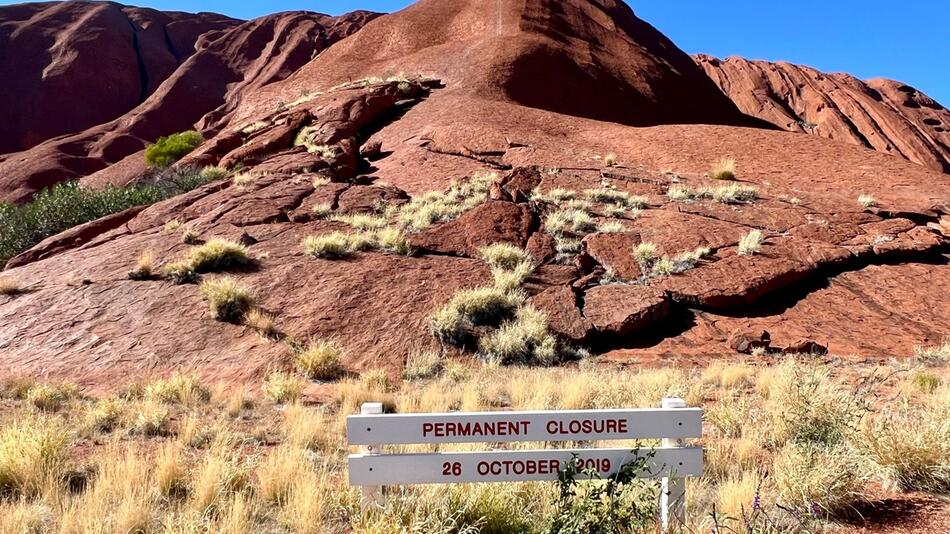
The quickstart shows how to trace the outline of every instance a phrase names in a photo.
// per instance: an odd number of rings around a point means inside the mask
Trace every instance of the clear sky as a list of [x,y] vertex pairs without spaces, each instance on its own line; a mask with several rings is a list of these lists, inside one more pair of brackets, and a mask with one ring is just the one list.
[[[884,77],[896,79],[916,87],[950,107],[950,0],[917,0],[909,3],[889,0],[627,0],[639,17],[651,23],[688,53],[706,53],[721,57],[739,55],[752,59],[785,60],[812,66],[821,70],[848,72],[861,78]],[[244,19],[280,11],[301,9],[336,14],[358,9],[389,12],[404,8],[410,0],[122,0],[127,3],[168,10],[213,11]]]

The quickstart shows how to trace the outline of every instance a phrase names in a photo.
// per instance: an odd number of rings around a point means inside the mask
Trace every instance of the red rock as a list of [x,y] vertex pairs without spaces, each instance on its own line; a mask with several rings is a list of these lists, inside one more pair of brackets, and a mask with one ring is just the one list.
[[557,254],[555,240],[551,235],[545,232],[534,232],[528,240],[526,247],[526,251],[530,254],[536,263],[541,264],[548,262],[555,258]]
[[828,354],[828,347],[825,346],[810,340],[799,340],[782,349],[784,354],[796,354],[817,355],[822,356]]
[[[71,3],[82,16],[83,9],[111,10],[115,35],[100,35],[95,42],[118,39],[129,55],[122,63],[128,67],[117,74],[130,80],[129,84],[136,89],[134,101],[104,106],[107,116],[84,119],[85,130],[76,128],[70,136],[49,139],[24,151],[0,156],[0,200],[22,201],[38,190],[61,181],[82,177],[99,171],[142,149],[160,136],[191,129],[209,132],[223,130],[234,117],[234,112],[247,94],[290,75],[323,49],[357,30],[377,15],[366,12],[355,12],[338,18],[298,11],[267,16],[244,23],[210,15],[202,15],[211,28],[230,28],[225,31],[212,33],[187,60],[183,51],[181,64],[169,53],[159,25],[150,26],[149,31],[159,36],[155,42],[170,59],[171,71],[153,92],[139,95],[139,70],[131,43],[129,20],[116,5]],[[96,73],[87,84],[95,102],[113,99],[113,95],[100,92],[102,87],[109,86],[100,77],[102,69],[77,65],[63,65],[70,72]],[[63,94],[72,94],[72,83],[86,83],[63,77],[64,88],[51,84],[51,97],[62,101],[63,106],[81,109],[98,107],[77,105],[63,98]],[[52,115],[41,123],[59,123],[58,105],[43,106]],[[84,60],[98,65],[103,59],[93,50]],[[187,32],[183,28],[174,35],[182,42]],[[21,94],[33,94],[35,90],[24,88]],[[43,57],[30,53],[20,57]],[[37,75],[45,68],[37,67]]]
[[750,354],[756,349],[768,349],[771,344],[771,339],[770,334],[766,331],[757,332],[741,331],[737,331],[732,333],[729,339],[729,346],[737,352],[745,354]]
[[477,257],[481,247],[496,243],[508,243],[522,248],[526,245],[533,223],[533,216],[528,206],[501,201],[490,200],[467,212],[455,220],[435,226],[428,230],[410,237],[410,244],[421,251]]
[[633,234],[625,233],[619,233],[605,234],[597,233],[586,236],[583,241],[585,252],[606,269],[613,272],[617,276],[624,280],[631,281],[637,280],[642,275],[640,267],[633,256],[633,248],[640,243],[639,237]]
[[365,186],[357,185],[346,189],[338,198],[338,210],[345,213],[374,213],[382,211],[387,205],[398,206],[404,204],[410,199],[404,190],[388,186]]
[[541,170],[536,167],[520,167],[513,170],[502,178],[498,183],[504,195],[504,199],[517,203],[526,202],[530,199],[532,193],[540,184],[542,180]]
[[662,291],[649,287],[617,284],[598,286],[586,291],[583,313],[599,333],[608,336],[625,337],[640,333],[654,326],[667,317],[671,310],[670,301]]
[[789,131],[800,132],[846,141],[904,158],[942,172],[950,172],[950,111],[916,89],[896,81],[880,79],[862,81],[847,74],[823,73],[809,67],[780,62],[752,61],[736,57],[721,60],[700,54],[695,60],[737,105],[744,112],[767,121]]
[[591,328],[590,321],[583,317],[580,310],[577,306],[577,296],[569,286],[558,286],[546,290],[531,298],[530,303],[548,316],[550,330],[568,342],[579,343],[585,341]]
[[156,91],[195,50],[199,36],[237,26],[241,21],[210,13],[190,14],[129,7],[111,3],[70,2],[66,3],[35,3],[0,6],[0,35],[4,35],[0,60],[0,74],[6,94],[17,97],[0,99],[0,154],[23,151],[54,137],[78,132],[112,120],[131,110]]

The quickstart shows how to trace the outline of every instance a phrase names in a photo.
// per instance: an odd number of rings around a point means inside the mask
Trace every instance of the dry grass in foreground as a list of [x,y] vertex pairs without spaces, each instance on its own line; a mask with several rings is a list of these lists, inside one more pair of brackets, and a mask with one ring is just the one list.
[[[394,382],[385,372],[373,371],[326,386],[333,392],[323,405],[299,405],[301,376],[283,372],[264,383],[269,401],[247,391],[223,391],[184,373],[148,384],[133,384],[108,398],[84,398],[69,384],[40,384],[24,379],[8,379],[0,385],[0,532],[116,533],[531,532],[655,532],[656,526],[643,517],[603,522],[598,530],[565,527],[565,517],[604,517],[605,503],[585,500],[584,495],[600,495],[595,482],[579,484],[566,505],[553,482],[391,488],[385,508],[369,515],[360,512],[358,491],[345,485],[345,416],[357,412],[364,401],[381,401],[397,412],[655,407],[663,396],[677,395],[706,410],[707,475],[688,484],[688,523],[681,532],[814,532],[829,529],[883,484],[895,491],[950,492],[950,388],[946,367],[909,363],[887,368],[840,371],[835,366],[793,359],[773,367],[720,363],[701,370],[666,369],[634,371],[582,363],[580,367],[551,369],[472,367],[420,353],[411,355],[411,382]],[[612,495],[610,503],[626,507],[655,497],[655,487],[643,486]],[[330,354],[330,346],[313,346],[301,350]],[[583,443],[583,446],[626,446],[622,443]],[[483,448],[479,446],[442,446],[442,450]],[[403,447],[405,451],[425,451],[423,447]]]

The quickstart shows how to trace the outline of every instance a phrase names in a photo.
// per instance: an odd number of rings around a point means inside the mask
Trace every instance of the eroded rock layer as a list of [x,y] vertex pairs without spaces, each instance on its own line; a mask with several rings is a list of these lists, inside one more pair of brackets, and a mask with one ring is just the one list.
[[862,81],[848,74],[824,73],[808,67],[782,62],[753,61],[733,56],[724,60],[700,54],[695,60],[744,113],[757,117],[789,131],[802,132],[845,141],[904,158],[942,172],[950,172],[950,111],[917,89],[893,80],[877,79]]
[[190,14],[122,6],[108,2],[45,2],[0,6],[0,77],[6,97],[0,100],[0,154],[26,150],[50,138],[78,132],[119,117],[145,100],[200,46],[198,38],[237,26],[241,21],[210,13]]
[[[120,117],[68,135],[48,140],[29,149],[0,156],[0,200],[23,201],[35,192],[54,183],[70,179],[83,178],[89,185],[125,184],[146,171],[141,153],[147,144],[164,135],[192,129],[212,134],[229,122],[233,111],[247,93],[287,77],[331,44],[355,31],[376,15],[368,12],[356,12],[340,17],[301,12],[288,12],[260,18],[231,27],[223,31],[205,35],[196,52],[177,64],[168,65],[171,71],[160,84],[132,105],[106,118]],[[114,70],[105,69],[106,74],[138,79],[139,72],[118,64]],[[112,94],[97,87],[96,99],[112,99]],[[104,71],[98,64],[82,69],[88,74]],[[61,103],[45,109],[57,110],[64,100],[61,92],[54,94]],[[101,8],[88,8],[89,4],[78,4],[76,8],[82,13],[83,6],[97,14]],[[309,89],[301,88],[289,101],[299,99]],[[62,83],[71,83],[67,75]],[[118,38],[104,30],[112,38]]]

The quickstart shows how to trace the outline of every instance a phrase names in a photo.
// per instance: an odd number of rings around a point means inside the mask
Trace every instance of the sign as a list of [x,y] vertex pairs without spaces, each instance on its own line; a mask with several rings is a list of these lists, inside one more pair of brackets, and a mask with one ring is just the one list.
[[648,458],[642,478],[701,476],[703,471],[703,451],[699,446],[632,451],[628,449],[602,449],[507,451],[418,454],[369,455],[350,455],[349,460],[349,480],[351,485],[366,486],[412,484],[476,483],[522,481],[557,481],[559,472],[566,468],[575,454],[578,459],[578,467],[583,471],[591,470],[606,478],[617,473],[622,466],[635,460],[639,456]]
[[356,415],[348,417],[348,440],[351,445],[466,443],[488,442],[493,443],[536,441],[557,442],[564,441],[631,440],[654,438],[671,438],[675,439],[700,437],[702,429],[702,409],[661,409],[506,412],[376,415]]
[[[364,508],[381,505],[384,500],[383,485],[536,481],[558,480],[559,475],[577,455],[580,471],[592,471],[602,478],[613,476],[625,465],[642,458],[646,459],[644,471],[637,476],[661,479],[659,514],[661,528],[665,533],[685,519],[685,477],[703,475],[703,448],[683,446],[682,438],[702,437],[702,410],[688,407],[681,398],[664,398],[660,409],[402,414],[384,415],[382,403],[364,403],[360,414],[347,417],[348,444],[363,446],[364,454],[349,455],[349,484],[362,487],[361,503]],[[380,454],[386,445],[469,443],[547,442],[650,439],[661,438],[663,446],[657,449],[575,449],[528,450],[414,454]]]

